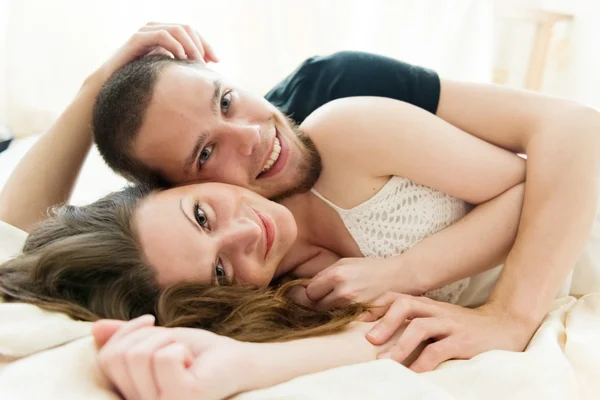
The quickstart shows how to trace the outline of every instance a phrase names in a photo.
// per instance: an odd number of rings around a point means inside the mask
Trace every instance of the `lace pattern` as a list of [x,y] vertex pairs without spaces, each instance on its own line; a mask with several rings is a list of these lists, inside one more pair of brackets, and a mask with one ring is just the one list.
[[[313,189],[313,193],[322,199],[336,210],[364,256],[371,258],[385,258],[401,254],[428,236],[437,232],[457,221],[468,212],[469,206],[466,202],[430,188],[415,183],[405,178],[395,176],[390,179],[378,193],[363,203],[351,209],[343,209],[330,202]],[[455,303],[460,295],[468,285],[469,277],[425,293],[425,296],[440,301]]]

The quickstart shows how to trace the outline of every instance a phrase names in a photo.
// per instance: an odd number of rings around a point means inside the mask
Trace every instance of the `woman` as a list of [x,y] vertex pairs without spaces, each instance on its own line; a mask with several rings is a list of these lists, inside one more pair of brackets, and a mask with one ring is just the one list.
[[[287,333],[280,330],[265,334],[264,323],[260,321],[259,330],[253,330],[244,325],[247,321],[236,321],[235,316],[251,315],[253,305],[236,293],[246,293],[243,286],[236,286],[220,292],[212,284],[212,270],[216,278],[230,278],[241,277],[240,281],[257,285],[265,285],[275,277],[281,277],[294,271],[296,276],[310,276],[315,274],[315,267],[323,269],[333,260],[329,257],[327,262],[320,258],[318,263],[309,264],[310,260],[285,259],[286,244],[295,235],[283,208],[275,208],[273,202],[263,206],[266,216],[274,220],[281,218],[283,228],[277,227],[277,233],[289,230],[288,234],[282,234],[269,252],[266,272],[259,260],[260,252],[257,245],[269,241],[267,234],[264,240],[261,225],[262,217],[256,212],[256,217],[250,211],[251,205],[256,205],[260,212],[263,203],[249,193],[225,186],[220,187],[212,186],[212,190],[200,192],[206,185],[179,188],[154,194],[136,208],[137,202],[144,197],[139,193],[125,202],[119,212],[119,207],[113,208],[120,201],[110,197],[90,208],[68,210],[63,217],[65,223],[58,222],[63,241],[60,247],[56,237],[41,234],[36,248],[36,233],[30,238],[31,246],[23,257],[14,261],[8,270],[16,278],[8,283],[15,283],[9,297],[26,300],[51,307],[58,297],[65,301],[58,305],[64,309],[72,307],[85,318],[107,317],[111,316],[126,319],[148,312],[156,312],[161,323],[173,325],[201,326],[239,338],[250,338],[254,340],[271,340],[297,337],[292,332],[299,328],[299,335],[328,332],[332,325],[320,331],[316,328],[324,322],[337,323],[338,328],[351,319],[361,308],[355,308],[348,314],[346,309],[340,319],[338,314],[314,314],[314,318],[298,318],[299,322],[292,319]],[[233,273],[227,271],[233,265],[216,257],[218,251],[214,249],[208,252],[210,261],[195,269],[188,266],[190,262],[204,254],[193,249],[193,244],[183,242],[185,234],[168,242],[164,240],[164,234],[159,238],[152,233],[172,226],[174,233],[182,232],[184,222],[200,238],[202,229],[211,228],[211,211],[227,222],[223,230],[227,233],[218,244],[238,250],[226,252],[230,254],[241,255],[240,270]],[[451,269],[444,270],[445,276],[433,276],[439,279],[431,288],[448,283],[495,264],[510,245],[516,229],[521,195],[517,189],[511,193],[511,208],[516,216],[500,230],[506,239],[491,241],[500,247],[492,251],[484,249],[480,258],[471,259],[470,271]],[[515,157],[508,157],[493,150],[489,157],[499,156],[507,168],[501,168],[495,174],[506,174],[507,178],[494,181],[502,184],[492,187],[491,192],[473,197],[481,200],[486,200],[512,187],[523,179],[523,161]],[[428,227],[418,240],[453,222],[467,211],[464,202],[437,194],[438,200],[433,205],[446,204],[453,210],[442,218],[441,224]],[[327,209],[331,217],[334,208],[315,195],[310,195],[313,203],[303,206],[297,203],[286,205],[299,216],[307,212],[316,212],[319,222],[327,222],[322,216]],[[392,181],[389,172],[375,181],[362,181],[365,187],[370,186],[360,197],[368,199],[367,191],[379,193]],[[126,266],[139,268],[119,269],[111,272],[106,266],[107,249],[119,250],[118,256]],[[284,303],[281,311],[275,309],[274,315],[265,315],[264,319],[275,327],[295,313],[286,313],[288,305]],[[174,270],[162,258],[162,251],[155,251],[160,245],[163,250],[179,248],[191,252],[184,254],[180,251],[173,251],[171,255],[181,257]],[[107,275],[97,280],[107,283],[99,291],[89,293],[89,288],[81,284],[87,279],[94,281],[93,273],[107,271]],[[232,301],[222,309],[213,310],[221,316],[202,317],[194,314],[206,304],[223,304]],[[72,243],[77,251],[67,250],[72,256],[72,268],[64,275],[65,254],[60,252],[64,245]],[[86,213],[94,214],[97,208],[98,212],[96,219],[107,225],[101,231],[85,220]],[[330,246],[349,244],[356,252],[356,240],[347,236]],[[21,290],[39,277],[47,284],[46,288],[30,286],[32,290]],[[128,242],[123,246],[113,247],[90,243],[97,236],[102,243],[115,243]],[[339,223],[323,236],[331,238],[333,234],[343,232],[343,227]],[[265,290],[267,299],[281,301],[282,296]],[[352,250],[341,249],[336,255],[346,257],[356,255]],[[28,260],[30,267],[29,271],[18,267],[19,260]],[[423,289],[412,281],[407,287],[417,293]],[[177,209],[182,219],[176,220],[162,209],[172,213]],[[235,299],[224,301],[223,297],[226,292],[235,293]],[[168,287],[174,282],[190,279],[194,282],[186,284],[177,283],[175,288]],[[419,187],[420,193],[436,194],[429,189]],[[94,257],[87,258],[80,256],[90,249]],[[298,265],[304,266],[309,272],[295,271]],[[219,190],[224,190],[228,195],[218,199]],[[124,307],[114,307],[115,299],[122,302]],[[296,249],[297,254],[305,253],[301,246]],[[169,301],[168,293],[180,301]],[[500,221],[508,215],[502,209]],[[310,230],[300,228],[300,232],[311,234]],[[85,315],[87,309],[92,309],[94,314]],[[70,274],[73,278],[72,283],[65,280]],[[388,105],[378,103],[376,108],[383,106],[384,110]],[[229,225],[234,225],[237,229],[228,231]],[[197,281],[203,281],[205,286],[198,286]],[[167,312],[167,307],[173,307],[174,312]],[[103,296],[113,290],[113,296]],[[222,229],[217,222],[215,230]],[[122,218],[111,217],[120,213]],[[202,296],[198,295],[199,289],[203,289]],[[28,300],[22,293],[32,296]],[[138,242],[143,249],[140,255]],[[121,257],[124,253],[133,257]],[[481,262],[487,256],[487,264]],[[132,294],[131,287],[138,289]],[[249,332],[263,337],[251,336]],[[109,230],[112,239],[107,239]],[[422,245],[432,240],[423,240]],[[110,302],[101,299],[110,297]],[[50,221],[50,226],[58,221]],[[395,254],[387,252],[387,257]],[[139,277],[142,285],[137,285]],[[320,129],[313,129],[313,133]],[[8,272],[3,276],[10,276]]]
[[[403,201],[414,202],[408,216],[402,208],[388,214],[396,219],[379,225],[402,227],[410,226],[402,217],[419,219],[416,229],[403,240],[391,233],[392,245],[378,254],[361,254],[353,237],[348,234],[330,205],[314,194],[305,201],[300,197],[283,202],[287,209],[244,189],[221,184],[192,185],[154,193],[140,187],[130,188],[85,207],[64,207],[55,211],[55,215],[32,232],[21,256],[4,266],[1,277],[3,296],[10,301],[26,301],[86,320],[102,318],[130,319],[148,313],[157,315],[160,325],[199,327],[242,340],[269,341],[314,335],[338,329],[356,317],[364,307],[357,305],[331,311],[310,311],[286,300],[284,293],[293,287],[291,294],[299,303],[322,309],[343,305],[350,300],[371,301],[387,290],[418,294],[442,287],[499,263],[512,243],[520,207],[521,189],[517,185],[523,178],[524,162],[517,157],[484,145],[482,156],[500,172],[489,172],[500,178],[477,193],[464,191],[475,202],[482,202],[502,192],[506,193],[473,211],[464,222],[424,240],[410,254],[441,271],[423,279],[426,272],[413,271],[393,257],[464,216],[468,208],[467,203],[401,178],[367,180],[368,167],[363,168],[362,188],[352,188],[354,198],[372,196],[373,187],[383,187],[368,203],[384,194],[384,204],[399,204]],[[362,256],[388,257],[371,268],[360,266],[362,275],[356,280],[366,284],[360,298],[338,300],[326,292],[323,300],[314,303],[304,295],[304,288],[294,283],[277,287],[283,278],[312,277],[342,257]],[[144,30],[143,41],[132,44],[107,63],[107,71],[161,42]],[[455,257],[441,264],[438,260],[425,262],[422,255],[436,254],[430,250],[446,242],[456,248]],[[455,303],[466,284],[464,280],[429,296]],[[63,117],[76,127],[86,124],[71,108]],[[329,279],[318,279],[307,294],[318,300],[310,291],[322,292]],[[492,247],[472,246],[482,233],[491,239]],[[364,105],[365,110],[384,112],[390,104]],[[315,233],[307,222],[312,223],[315,215],[325,229]],[[17,169],[29,170],[27,157]],[[28,207],[22,207],[20,214],[27,220]],[[401,108],[399,115],[409,114],[415,110]],[[53,147],[43,142],[34,151]],[[465,138],[455,130],[450,137]],[[253,287],[237,286],[233,283],[246,283]],[[293,215],[303,224],[297,228]],[[395,262],[404,267],[396,272]],[[51,180],[60,180],[59,171]],[[316,127],[315,118],[307,122]],[[447,252],[442,246],[437,254]]]

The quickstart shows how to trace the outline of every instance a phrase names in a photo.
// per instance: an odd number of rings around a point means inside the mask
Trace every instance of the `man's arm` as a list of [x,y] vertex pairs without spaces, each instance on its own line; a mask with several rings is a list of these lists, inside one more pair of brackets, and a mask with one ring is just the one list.
[[438,115],[452,124],[486,141],[512,151],[527,154],[527,186],[521,220],[515,244],[507,259],[502,273],[489,302],[494,303],[527,321],[533,331],[547,311],[548,307],[568,273],[574,266],[590,234],[600,199],[600,114],[594,110],[566,101],[523,91],[518,91],[494,86],[453,82],[443,80]]
[[597,212],[600,193],[600,117],[596,111],[568,102],[531,93],[490,86],[449,82],[442,83],[442,96],[438,112],[441,117],[485,140],[516,152],[526,153],[528,157],[527,180],[524,205],[516,241],[505,263],[503,271],[488,302],[477,309],[469,310],[441,303],[398,302],[394,313],[380,322],[368,336],[375,343],[383,343],[407,317],[413,318],[406,332],[390,352],[390,357],[402,361],[413,345],[412,338],[437,338],[436,342],[427,347],[411,367],[418,371],[430,371],[443,361],[454,358],[470,358],[485,351],[498,350],[523,351],[547,311],[561,284],[576,262],[588,238]]
[[[177,35],[182,26],[174,25],[166,26],[149,24],[138,31],[100,68],[86,80],[75,99],[48,131],[43,135],[18,164],[0,194],[0,219],[25,231],[29,231],[44,218],[47,208],[65,203],[69,199],[80,170],[92,143],[92,111],[96,96],[104,82],[118,69],[129,62],[159,47],[175,56],[210,60],[215,59],[210,50],[204,51],[203,46],[208,46],[199,40],[195,42]],[[181,37],[181,43],[175,37]]]
[[29,231],[44,218],[48,208],[66,202],[70,196],[79,172],[92,144],[91,123],[91,116],[95,95],[99,89],[99,85],[91,80],[85,83],[73,102],[48,131],[44,133],[19,163],[6,183],[0,195],[0,220],[8,223],[25,231]]

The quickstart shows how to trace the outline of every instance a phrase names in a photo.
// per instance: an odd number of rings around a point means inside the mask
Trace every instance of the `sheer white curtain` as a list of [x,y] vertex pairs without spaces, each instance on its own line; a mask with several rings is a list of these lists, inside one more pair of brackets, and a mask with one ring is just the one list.
[[238,83],[260,93],[265,92],[307,57],[348,49],[370,51],[433,68],[444,76],[490,82],[493,56],[493,0],[329,0],[189,0],[138,0],[131,1],[115,0],[91,1],[65,0],[0,0],[0,121],[21,135],[42,131],[52,122],[75,94],[83,79],[139,27],[149,21],[185,22],[195,26],[214,46],[223,62],[215,68]]

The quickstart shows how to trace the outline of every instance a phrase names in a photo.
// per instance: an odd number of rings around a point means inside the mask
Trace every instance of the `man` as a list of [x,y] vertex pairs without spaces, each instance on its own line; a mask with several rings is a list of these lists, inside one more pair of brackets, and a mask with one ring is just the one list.
[[[429,325],[411,324],[389,356],[401,360],[409,344],[434,336],[435,326],[445,326],[444,339],[425,348],[418,370],[428,370],[449,358],[468,358],[490,349],[523,350],[565,278],[576,262],[590,232],[597,209],[600,187],[600,118],[596,112],[578,105],[529,93],[495,87],[440,80],[432,72],[390,60],[358,53],[341,53],[331,57],[311,59],[270,93],[269,100],[300,120],[324,102],[349,95],[370,95],[387,96],[410,102],[427,109],[453,125],[499,147],[528,156],[527,187],[519,233],[492,295],[484,306],[471,310],[444,304],[424,304],[408,299],[396,303],[370,338],[375,344],[387,338],[397,322],[409,317],[429,320]],[[110,83],[99,97],[96,109],[96,140],[108,163],[126,175],[144,179],[159,179],[169,184],[215,180],[244,186],[270,197],[293,194],[296,189],[306,190],[314,178],[306,169],[306,145],[290,135],[282,136],[280,131],[289,126],[282,113],[260,98],[235,87],[208,70],[182,66],[163,70],[154,89],[138,86],[144,94],[129,105],[133,111],[121,125],[103,112],[102,105],[120,99],[120,90],[110,90]],[[180,58],[210,59],[210,52],[204,53],[200,44],[182,46],[183,55],[170,52]],[[62,199],[72,183],[65,182],[63,188],[47,188]],[[182,27],[167,25],[161,29],[181,38]],[[200,81],[206,86],[193,93],[187,84]],[[90,144],[83,140],[70,146],[80,151]],[[193,108],[201,101],[205,103],[201,109]],[[110,122],[104,128],[98,119]],[[117,132],[116,140],[106,133]]]

